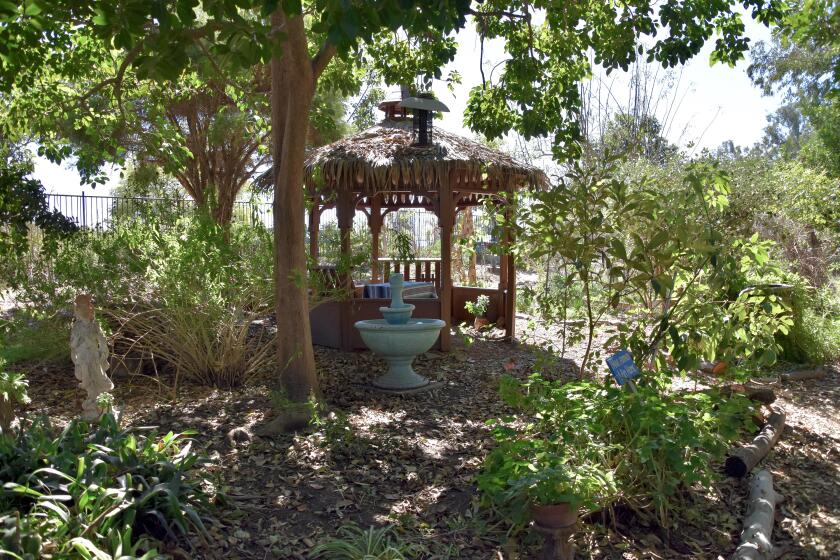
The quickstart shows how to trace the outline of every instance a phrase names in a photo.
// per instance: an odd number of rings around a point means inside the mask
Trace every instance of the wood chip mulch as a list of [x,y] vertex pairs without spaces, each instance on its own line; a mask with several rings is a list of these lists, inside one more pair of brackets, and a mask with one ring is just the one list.
[[[215,539],[210,549],[197,544],[193,551],[169,551],[180,557],[237,559],[306,558],[313,545],[346,523],[395,525],[402,539],[424,546],[423,559],[450,558],[487,559],[536,557],[538,539],[505,544],[505,528],[480,510],[473,480],[492,443],[485,421],[510,413],[497,397],[498,378],[506,373],[525,377],[538,357],[531,346],[497,341],[492,334],[478,336],[469,346],[460,340],[451,354],[428,353],[417,360],[415,370],[442,385],[439,389],[405,398],[367,391],[363,386],[385,370],[383,364],[368,352],[348,353],[318,348],[316,356],[325,395],[333,417],[308,432],[269,439],[228,437],[231,430],[238,427],[250,431],[273,413],[269,383],[227,391],[184,384],[176,403],[152,381],[139,377],[117,377],[115,395],[126,425],[158,425],[161,431],[195,429],[197,446],[212,460],[207,472],[213,485],[228,497],[210,530]],[[774,540],[786,559],[838,559],[840,553],[840,376],[834,367],[825,379],[777,385],[778,404],[785,408],[789,420],[780,443],[761,464],[772,471],[776,490],[786,497],[777,514]],[[746,481],[722,480],[709,496],[692,498],[677,530],[666,532],[618,516],[608,527],[587,523],[576,539],[578,558],[617,559],[670,558],[727,558],[737,545],[747,492]],[[69,363],[26,367],[32,401],[27,414],[46,413],[59,425],[76,415],[81,398]],[[581,350],[574,346],[551,373],[558,378],[574,379]]]

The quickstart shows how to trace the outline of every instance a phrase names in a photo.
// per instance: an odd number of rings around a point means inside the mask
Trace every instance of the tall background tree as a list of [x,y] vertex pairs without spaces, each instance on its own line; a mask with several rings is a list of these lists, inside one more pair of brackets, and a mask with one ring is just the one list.
[[819,167],[836,177],[840,177],[840,8],[837,3],[808,0],[799,0],[788,16],[774,32],[770,43],[758,43],[752,54],[752,63],[748,71],[751,78],[768,96],[777,93],[782,95],[786,103],[770,116],[764,143],[769,153],[788,159],[800,158],[811,166]]
[[[270,77],[266,65],[225,73],[200,41],[193,46],[195,59],[192,68],[181,75],[177,83],[159,82],[142,78],[121,58],[107,49],[90,49],[87,67],[73,73],[47,72],[32,88],[9,97],[4,123],[6,132],[19,140],[37,143],[41,154],[56,162],[73,157],[83,180],[94,183],[102,180],[102,169],[107,164],[117,164],[135,171],[154,168],[176,180],[187,194],[200,206],[208,206],[217,222],[225,225],[231,220],[234,200],[270,162],[270,149],[268,140],[270,112],[269,101]],[[319,90],[313,103],[309,142],[316,145],[337,139],[343,132],[343,99],[358,89],[360,74],[356,61],[345,58],[331,67],[332,75]],[[91,41],[90,37],[82,35],[73,39],[74,49]]]

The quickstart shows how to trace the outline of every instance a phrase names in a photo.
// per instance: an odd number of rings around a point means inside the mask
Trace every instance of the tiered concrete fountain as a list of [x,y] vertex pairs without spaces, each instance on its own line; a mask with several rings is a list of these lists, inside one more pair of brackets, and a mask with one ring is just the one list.
[[376,354],[383,358],[389,365],[388,372],[374,381],[372,386],[385,391],[395,393],[409,393],[429,387],[431,383],[428,379],[416,373],[412,367],[414,357],[429,350],[436,341],[441,329],[447,325],[441,319],[423,318],[412,319],[411,316],[415,306],[404,302],[402,296],[404,283],[402,274],[392,274],[389,280],[392,298],[390,306],[379,309],[385,319],[362,320],[355,323],[365,344]]

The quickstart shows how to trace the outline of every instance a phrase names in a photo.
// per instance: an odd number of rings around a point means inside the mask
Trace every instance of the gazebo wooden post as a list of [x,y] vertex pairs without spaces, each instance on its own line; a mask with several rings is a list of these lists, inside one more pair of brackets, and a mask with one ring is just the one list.
[[351,235],[355,211],[352,194],[349,190],[341,189],[338,194],[336,206],[336,210],[338,225],[340,233],[340,251],[342,256],[349,259],[351,255]]
[[383,223],[383,215],[381,211],[381,204],[382,200],[380,195],[377,194],[370,198],[370,211],[368,215],[368,223],[371,236],[371,270],[372,282],[380,282],[380,277],[379,257],[380,255],[380,236]]
[[451,249],[451,238],[455,217],[455,213],[452,195],[452,184],[456,171],[450,171],[447,175],[441,176],[438,194],[437,208],[441,235],[441,277],[440,318],[447,323],[441,331],[440,335],[441,351],[449,351],[451,347],[452,288]]
[[[499,306],[498,313],[504,322],[504,327],[507,335],[508,322],[507,311],[507,299],[509,274],[508,276],[509,262],[507,251],[500,251],[499,256],[499,279],[498,286]],[[508,230],[505,226],[501,233],[502,237],[498,241],[503,250],[505,246],[508,238]],[[498,199],[494,199],[495,210],[505,212]]]
[[322,208],[317,198],[315,199],[312,207],[309,211],[309,249],[310,255],[313,260],[317,264],[319,256],[319,239],[320,219]]
[[[351,236],[355,207],[352,191],[348,188],[339,188],[338,193],[336,207],[337,218],[340,235],[340,252],[346,266],[350,261],[351,253]],[[339,284],[349,299],[340,302],[341,342],[343,349],[348,351],[352,349],[352,338],[353,326],[351,305],[353,296],[351,271],[347,269],[340,272]]]
[[507,296],[504,301],[505,333],[505,339],[512,340],[515,335],[516,270],[516,264],[514,256],[511,251],[514,240],[514,234],[510,227],[507,225],[513,217],[513,213],[514,195],[511,187],[507,188],[508,199],[505,205],[505,221],[504,234],[506,250],[505,254],[507,262],[506,271],[506,282]]

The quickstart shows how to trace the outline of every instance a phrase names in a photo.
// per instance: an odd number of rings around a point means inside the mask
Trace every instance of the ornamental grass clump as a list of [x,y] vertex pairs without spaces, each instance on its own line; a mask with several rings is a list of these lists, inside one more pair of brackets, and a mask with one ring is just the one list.
[[264,316],[264,305],[252,300],[247,303],[241,301],[225,306],[209,304],[197,306],[182,306],[107,310],[108,315],[117,326],[122,347],[152,358],[161,359],[174,374],[173,390],[177,391],[181,380],[185,379],[202,384],[226,388],[238,386],[259,374],[270,370],[274,363],[274,335],[256,322]]
[[354,524],[341,526],[336,537],[325,539],[313,548],[310,557],[315,558],[334,560],[406,560],[424,557],[427,552],[424,548],[416,544],[403,542],[392,526],[361,528]]

